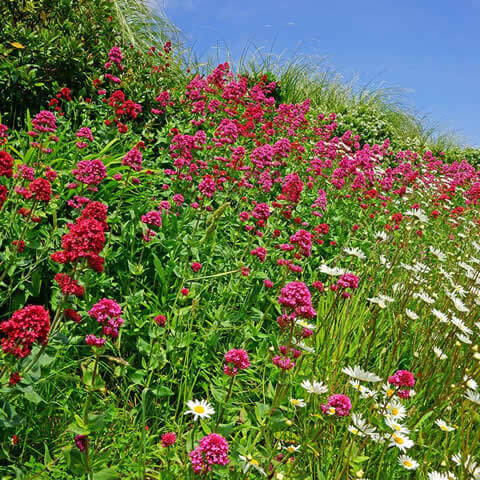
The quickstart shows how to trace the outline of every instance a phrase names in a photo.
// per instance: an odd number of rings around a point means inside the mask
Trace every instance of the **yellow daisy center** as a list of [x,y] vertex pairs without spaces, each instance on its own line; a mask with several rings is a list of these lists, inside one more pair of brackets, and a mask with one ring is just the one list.
[[400,425],[396,424],[394,426],[393,424],[393,428],[397,431],[400,431],[401,429]]
[[201,405],[196,405],[193,409],[195,413],[201,414],[205,413],[205,407]]
[[397,408],[392,408],[391,412],[392,412],[393,415],[398,415],[399,411]]
[[295,448],[291,446],[289,446],[288,448],[287,446],[287,450],[289,453],[293,453],[295,452]]
[[336,411],[334,407],[330,407],[329,409],[329,413],[331,414],[335,414]]
[[394,392],[394,390],[392,389],[388,389],[386,393],[388,397],[389,397],[393,396]]
[[249,462],[250,464],[254,466],[258,466],[259,464],[259,462],[257,460],[253,459],[252,458]]
[[404,466],[408,467],[412,467],[413,463],[408,460],[406,460],[403,462]]
[[394,436],[394,440],[397,444],[401,444],[400,445],[404,443],[404,439],[403,438],[398,436]]

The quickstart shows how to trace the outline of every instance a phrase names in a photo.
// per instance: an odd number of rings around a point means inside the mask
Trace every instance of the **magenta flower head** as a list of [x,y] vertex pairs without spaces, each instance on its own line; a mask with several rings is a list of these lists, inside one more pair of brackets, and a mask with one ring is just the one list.
[[162,434],[161,439],[161,444],[163,448],[166,448],[170,446],[175,444],[177,440],[177,435],[173,432],[170,432]]
[[142,167],[142,153],[135,147],[125,154],[122,160],[122,166],[129,166],[132,170],[137,171],[141,171]]
[[405,370],[397,370],[392,376],[388,377],[388,382],[393,385],[401,387],[413,387],[415,384],[415,378],[413,373],[409,371]]
[[86,343],[91,346],[96,347],[102,347],[105,343],[105,338],[99,338],[92,334],[88,334],[90,335],[86,335],[85,340]]
[[230,461],[228,454],[229,447],[228,443],[224,437],[216,433],[212,433],[202,438],[198,446],[189,454],[193,469],[196,474],[205,473],[212,470],[212,465],[227,465]]
[[223,368],[225,374],[233,377],[239,372],[237,371],[247,369],[250,365],[248,354],[245,350],[241,349],[233,349],[224,354],[226,355],[224,357],[226,363]]
[[101,183],[101,182],[106,176],[106,170],[105,166],[102,161],[98,159],[90,160],[83,160],[77,163],[76,168],[72,172],[76,179],[81,182],[88,185],[93,185],[95,186]]
[[312,318],[316,316],[316,312],[312,305],[312,301],[310,292],[307,286],[301,282],[290,282],[282,288],[280,297],[278,299],[279,303],[286,309],[290,311],[294,316],[308,318]]
[[336,394],[329,397],[327,404],[323,404],[320,406],[323,412],[328,415],[333,415],[341,417],[344,416],[348,416],[351,410],[352,406],[351,402],[348,396],[341,394]]
[[84,452],[86,448],[88,440],[88,437],[85,435],[76,435],[74,439],[76,445],[80,452]]
[[196,273],[202,269],[202,265],[198,262],[192,262],[191,265],[192,270]]
[[44,110],[36,114],[32,121],[32,125],[35,131],[42,133],[55,132],[57,128],[55,115],[49,111]]
[[122,310],[119,304],[113,300],[104,298],[95,304],[88,312],[89,315],[94,318],[103,325],[103,333],[114,338],[118,338],[118,329],[120,328],[124,321],[120,316],[122,314]]
[[338,287],[345,288],[350,288],[354,289],[358,288],[359,281],[359,277],[351,273],[345,273],[344,275],[340,276],[340,277],[337,283]]
[[291,370],[295,367],[295,363],[287,356],[283,356],[277,355],[273,358],[273,364],[277,366],[279,368],[285,371]]

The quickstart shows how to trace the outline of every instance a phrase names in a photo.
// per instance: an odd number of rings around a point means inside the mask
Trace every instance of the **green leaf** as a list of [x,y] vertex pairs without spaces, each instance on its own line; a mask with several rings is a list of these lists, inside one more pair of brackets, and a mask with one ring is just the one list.
[[168,397],[173,395],[174,393],[171,389],[165,386],[159,386],[161,387],[153,388],[151,390],[154,396],[156,396],[158,398],[167,396]]
[[35,404],[38,404],[44,400],[35,392],[31,386],[26,386],[28,387],[23,387],[19,389],[23,392],[23,395],[26,399]]
[[94,471],[93,478],[95,480],[118,480],[119,476],[118,472],[112,469],[102,469],[101,471],[95,472]]

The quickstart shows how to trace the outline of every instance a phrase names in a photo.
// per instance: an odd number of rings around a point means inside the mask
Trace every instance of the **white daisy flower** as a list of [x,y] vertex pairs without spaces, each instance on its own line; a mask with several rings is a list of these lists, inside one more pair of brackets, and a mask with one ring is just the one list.
[[250,468],[254,468],[256,470],[261,474],[264,476],[267,476],[266,472],[260,467],[260,463],[255,459],[249,455],[246,457],[239,455],[239,458],[242,460],[243,464],[243,470],[242,468],[243,473],[247,473]]
[[350,367],[349,366],[342,369],[342,372],[351,377],[358,380],[368,382],[378,382],[382,380],[382,378],[371,372],[366,371],[360,368],[360,366]]
[[472,390],[477,390],[478,386],[477,382],[473,379],[467,376],[464,376],[463,379],[466,384],[467,387]]
[[295,320],[295,324],[302,328],[308,329],[313,331],[314,330],[317,328],[316,325],[310,324],[303,319],[299,319],[301,318]]
[[455,334],[459,341],[466,344],[472,344],[472,340],[467,336],[462,334],[457,333]]
[[380,255],[379,259],[381,264],[385,266],[386,268],[390,268],[391,267],[391,263],[388,260],[384,255]]
[[435,422],[441,430],[447,432],[454,431],[455,429],[455,427],[449,426],[445,421],[441,419],[437,419]]
[[362,260],[364,260],[367,258],[363,251],[358,248],[355,247],[351,248],[345,247],[344,250],[344,252],[348,255],[354,256]]
[[290,401],[291,405],[295,407],[296,408],[302,408],[306,406],[306,404],[304,400],[302,399],[297,399],[291,398]]
[[471,401],[479,405],[480,405],[480,393],[477,392],[472,390],[467,390],[467,392],[465,395],[466,398]]
[[410,431],[409,428],[395,420],[396,419],[385,417],[385,422],[389,428],[391,428],[393,431],[407,435],[411,432]]
[[328,387],[321,382],[315,381],[311,382],[308,380],[304,380],[301,385],[308,393],[315,394],[319,395],[327,392],[328,391]]
[[459,312],[463,312],[466,313],[470,311],[463,302],[460,298],[455,297],[450,299],[453,301],[455,307]]
[[376,430],[376,428],[368,423],[362,416],[361,414],[357,414],[353,413],[352,416],[352,424],[349,426],[361,433],[360,434],[353,431],[349,428],[349,432],[350,431],[356,435],[363,436],[370,436],[374,434]]
[[387,236],[386,232],[380,231],[375,234],[375,239],[379,241],[386,241],[388,237]]
[[432,314],[442,323],[448,323],[449,321],[447,315],[440,311],[436,309],[432,309]]
[[468,327],[467,327],[463,321],[454,315],[452,315],[451,322],[451,323],[459,329],[466,335],[470,335],[474,332]]
[[346,271],[337,267],[330,267],[325,264],[323,264],[319,266],[319,270],[320,272],[330,276],[340,276],[344,274],[345,272]]
[[418,468],[419,465],[420,464],[410,457],[405,455],[401,455],[398,459],[399,464],[408,470],[414,470]]
[[302,341],[299,342],[294,339],[293,339],[295,343],[295,346],[308,353],[315,353],[315,349],[309,346],[308,346]]
[[405,312],[408,318],[412,319],[410,320],[415,320],[419,319],[419,317],[414,311],[407,309],[406,308]]
[[447,355],[445,355],[441,349],[437,347],[433,347],[433,350],[435,354],[440,360],[444,360],[447,359]]
[[392,446],[396,447],[401,451],[403,452],[410,448],[414,446],[414,442],[405,435],[400,433],[395,432],[389,437],[390,441],[390,446]]
[[424,292],[420,292],[418,293],[414,293],[413,295],[414,297],[422,300],[426,303],[431,304],[435,303],[435,299]]
[[440,261],[442,262],[446,260],[447,256],[447,255],[442,252],[440,252],[442,251],[431,246],[429,248],[430,252],[433,255]]
[[422,223],[427,223],[428,221],[428,217],[422,209],[412,209],[405,212],[405,215],[412,216],[413,216]]
[[285,450],[292,454],[300,450],[300,445],[295,446],[293,445],[287,445],[289,446],[284,446]]
[[385,416],[392,419],[399,420],[403,420],[406,416],[407,412],[405,407],[400,403],[395,400],[390,402],[386,405],[386,412]]
[[441,472],[434,471],[428,473],[428,480],[453,480],[457,478],[450,472],[443,473]]
[[212,406],[205,400],[192,400],[186,403],[189,409],[190,410],[186,410],[184,414],[190,414],[194,415],[194,420],[197,420],[199,418],[210,418],[215,412]]

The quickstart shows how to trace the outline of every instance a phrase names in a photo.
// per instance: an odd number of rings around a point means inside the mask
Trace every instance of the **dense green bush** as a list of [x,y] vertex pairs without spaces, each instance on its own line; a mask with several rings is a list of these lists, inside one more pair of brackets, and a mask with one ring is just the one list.
[[119,37],[117,25],[111,13],[111,4],[108,0],[88,1],[65,0],[32,2],[7,0],[6,3],[0,3],[0,15],[2,19],[0,26],[0,90],[2,94],[1,114],[5,114],[4,122],[13,125],[21,123],[26,111],[36,111],[44,107],[49,100],[62,87],[67,86],[77,93],[87,94],[89,90],[88,77],[99,68],[106,53]]

